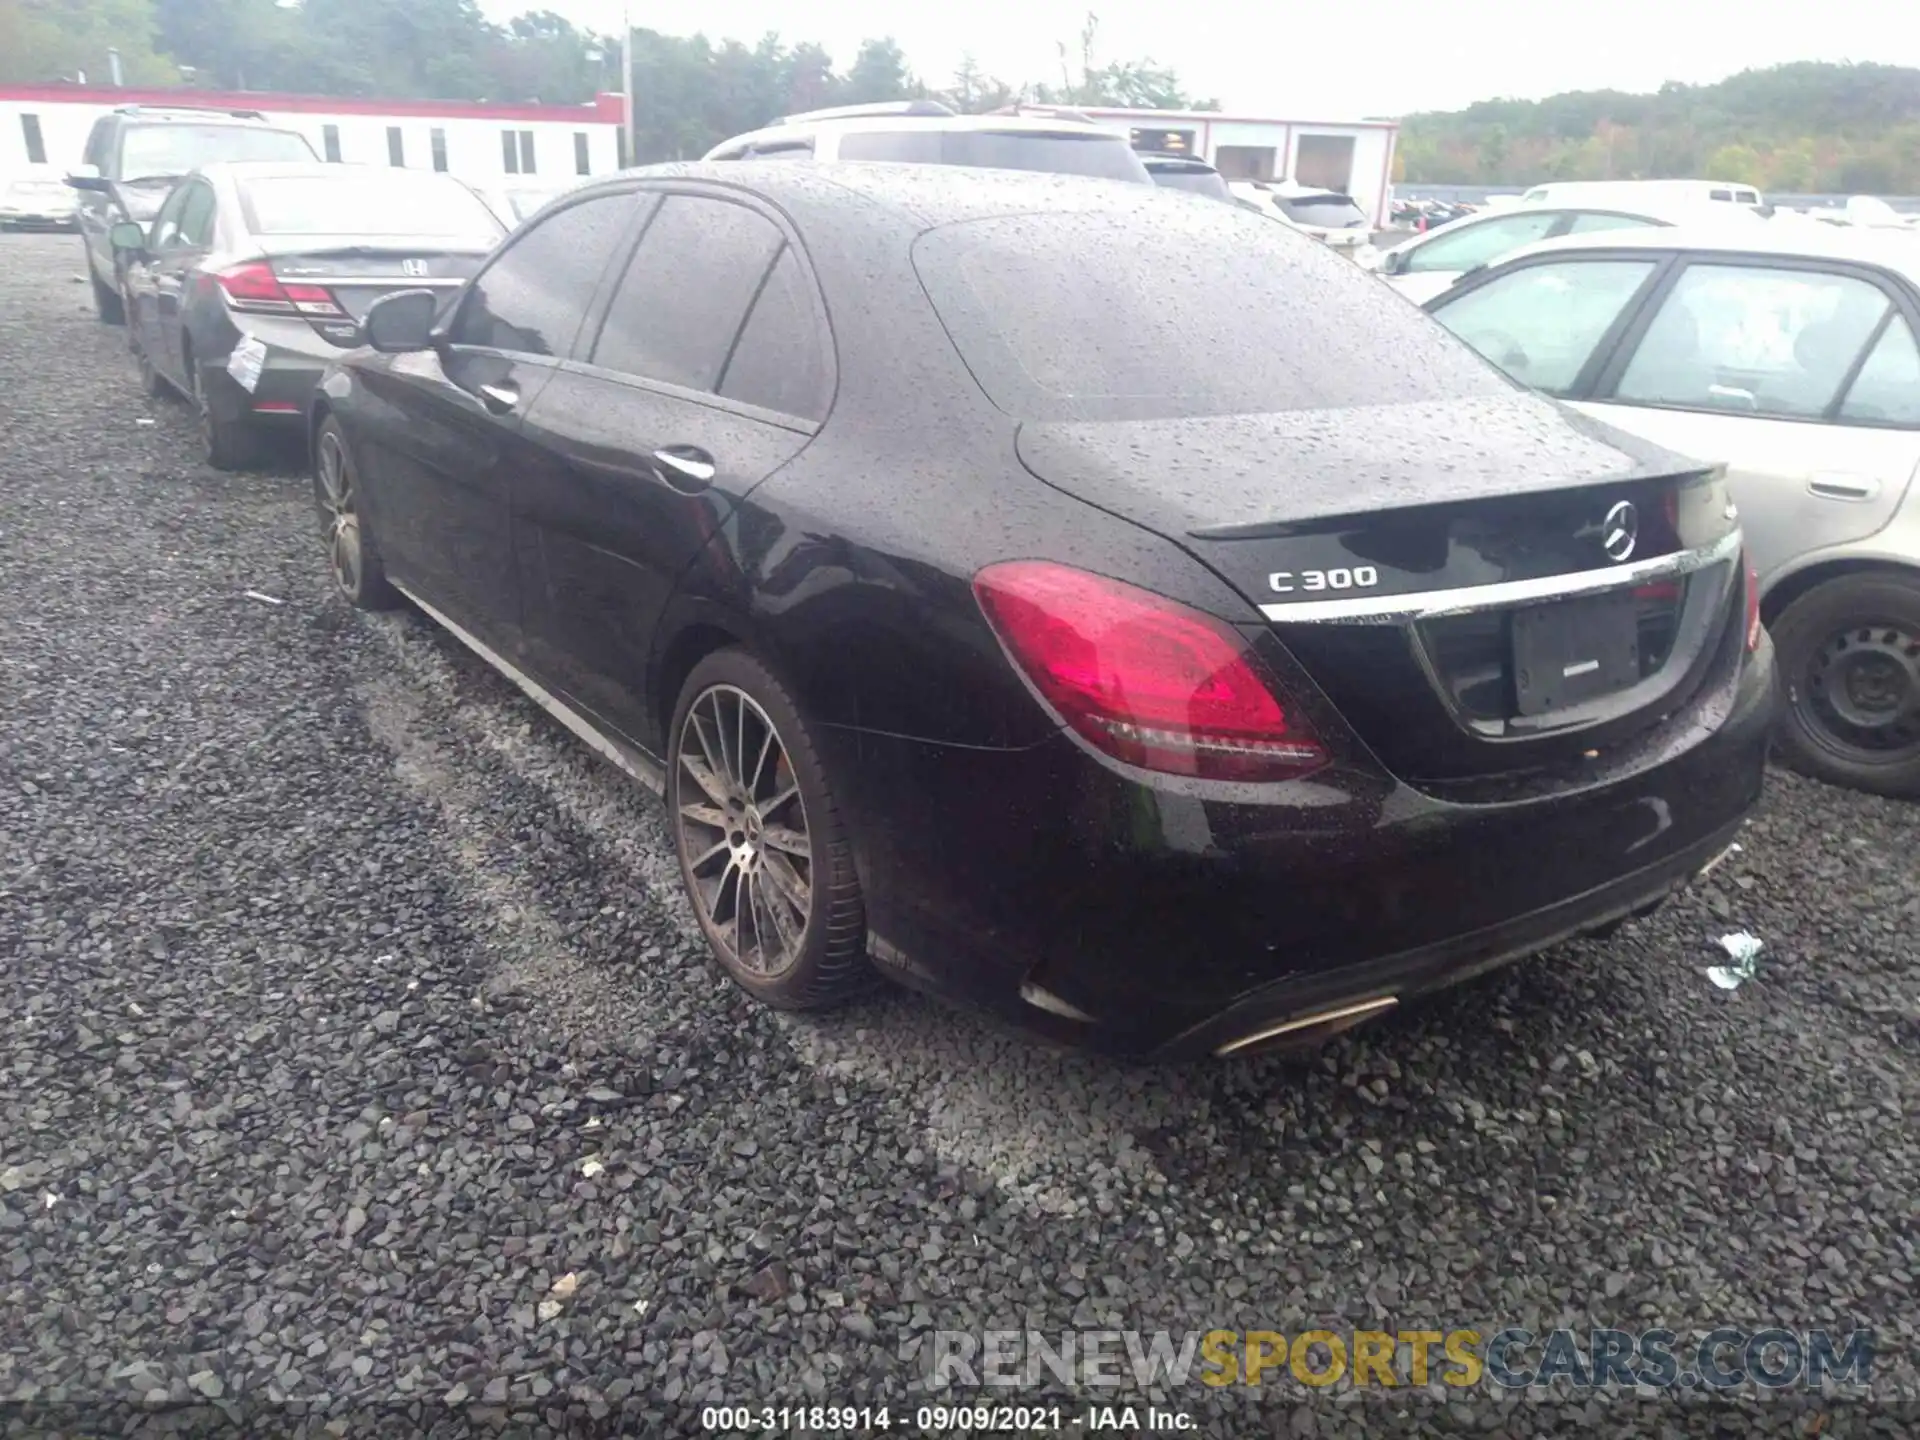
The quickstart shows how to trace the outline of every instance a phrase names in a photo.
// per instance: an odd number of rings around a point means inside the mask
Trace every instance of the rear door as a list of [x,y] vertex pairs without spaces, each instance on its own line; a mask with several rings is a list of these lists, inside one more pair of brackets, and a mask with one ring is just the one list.
[[127,322],[134,339],[163,374],[173,376],[178,366],[167,362],[160,352],[162,341],[159,327],[157,279],[163,251],[163,243],[178,235],[180,212],[190,192],[183,185],[169,195],[147,230],[146,248],[142,257],[126,262],[124,278],[128,309]]
[[524,417],[573,345],[609,265],[630,230],[635,208],[632,191],[599,192],[549,213],[511,239],[464,292],[439,349],[401,356],[359,372],[372,398],[356,412],[374,432],[361,454],[362,467],[373,468],[375,522],[396,577],[506,656],[521,649],[520,598],[509,507],[509,478],[530,459],[520,433]]
[[515,476],[515,517],[521,545],[533,548],[541,582],[527,587],[529,650],[543,674],[598,717],[643,746],[655,748],[657,727],[646,685],[656,625],[680,578],[742,497],[803,448],[825,416],[832,375],[831,349],[815,284],[784,220],[735,195],[682,190],[663,194],[618,282],[596,335],[581,344],[582,362],[563,367],[528,412],[527,434],[539,464]]
[[1727,464],[1730,484],[1763,582],[1800,554],[1865,539],[1889,522],[1920,464],[1920,310],[1904,286],[1882,272],[1837,261],[1735,255],[1685,257],[1626,335],[1578,408],[1674,450]]

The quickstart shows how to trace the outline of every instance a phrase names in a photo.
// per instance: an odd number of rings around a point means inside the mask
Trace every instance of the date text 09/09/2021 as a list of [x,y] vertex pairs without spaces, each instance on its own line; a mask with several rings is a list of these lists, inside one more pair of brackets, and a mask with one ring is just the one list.
[[1193,1432],[1198,1424],[1187,1412],[1148,1406],[1088,1406],[922,1405],[909,1410],[883,1406],[712,1406],[701,1410],[702,1429],[726,1433],[827,1433],[868,1434],[895,1429],[925,1434],[958,1433],[1019,1433],[1052,1434],[1071,1427],[1090,1432],[1144,1430],[1165,1433]]

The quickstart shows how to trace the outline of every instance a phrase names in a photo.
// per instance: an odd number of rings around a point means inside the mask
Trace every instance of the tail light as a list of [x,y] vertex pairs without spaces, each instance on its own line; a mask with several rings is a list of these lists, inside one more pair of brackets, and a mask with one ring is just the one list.
[[1023,561],[992,565],[975,576],[974,592],[986,618],[1020,669],[1067,724],[1100,750],[1122,761],[1158,772],[1241,781],[1270,781],[1296,777],[1327,764],[1325,749],[1277,699],[1242,638],[1225,624],[1175,602],[1127,584],[1051,563]]
[[1762,634],[1760,584],[1756,566],[1749,555],[1745,557],[1746,599],[1746,648],[1749,653],[1758,650]]
[[321,318],[346,318],[347,313],[330,290],[323,286],[283,282],[266,262],[251,262],[220,272],[215,277],[229,306],[236,310],[257,313],[297,314]]

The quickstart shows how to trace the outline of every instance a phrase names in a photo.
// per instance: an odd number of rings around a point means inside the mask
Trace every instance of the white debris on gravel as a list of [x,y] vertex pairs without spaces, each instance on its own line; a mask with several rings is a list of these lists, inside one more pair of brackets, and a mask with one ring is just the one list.
[[1758,958],[1764,947],[1759,939],[1745,932],[1722,935],[1717,943],[1733,961],[1732,965],[1707,967],[1705,974],[1716,987],[1725,990],[1735,990],[1744,982],[1756,976]]

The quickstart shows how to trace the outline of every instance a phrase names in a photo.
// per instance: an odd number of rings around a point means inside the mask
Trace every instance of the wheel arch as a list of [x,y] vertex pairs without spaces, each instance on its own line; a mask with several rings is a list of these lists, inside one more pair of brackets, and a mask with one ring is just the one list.
[[[660,755],[665,755],[674,711],[682,684],[697,665],[710,654],[738,645],[759,652],[742,617],[716,606],[702,605],[682,616],[656,646],[649,691]],[[773,665],[772,657],[761,655],[762,660]]]
[[1886,575],[1920,581],[1920,565],[1896,556],[1853,555],[1819,561],[1792,572],[1776,580],[1763,595],[1761,609],[1763,623],[1771,627],[1788,607],[1814,589],[1831,580],[1860,575]]

